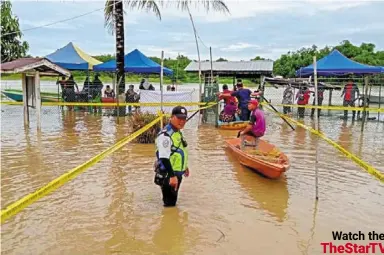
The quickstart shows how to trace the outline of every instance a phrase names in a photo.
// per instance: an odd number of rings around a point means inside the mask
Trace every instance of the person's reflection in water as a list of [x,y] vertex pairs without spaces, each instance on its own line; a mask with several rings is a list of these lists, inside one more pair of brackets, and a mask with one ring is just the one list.
[[344,149],[349,150],[349,149],[351,145],[351,140],[354,138],[352,133],[351,130],[351,126],[348,127],[347,125],[347,121],[345,120],[343,120],[340,130],[338,142]]
[[[295,131],[294,142],[294,148],[297,149],[304,149],[303,146],[305,145],[306,141],[307,130],[299,126],[297,126]],[[305,124],[302,120],[299,120],[300,123]]]
[[182,211],[176,207],[170,208],[164,208],[162,215],[159,229],[154,233],[153,241],[155,245],[157,250],[157,254],[184,254],[187,248],[185,244],[186,240],[185,229],[188,224],[188,213]]

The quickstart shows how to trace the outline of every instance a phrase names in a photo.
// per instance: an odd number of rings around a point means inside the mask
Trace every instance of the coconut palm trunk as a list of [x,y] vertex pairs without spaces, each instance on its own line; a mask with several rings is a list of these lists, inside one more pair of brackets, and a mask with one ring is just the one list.
[[116,51],[116,79],[118,83],[118,95],[119,95],[125,91],[125,77],[124,64],[125,66],[124,59],[125,53],[124,40],[125,42],[124,35],[124,17],[123,4],[122,0],[116,0],[114,4],[115,31]]
[[[116,76],[118,84],[118,94],[119,94],[125,91],[124,55],[125,55],[124,46],[124,6],[133,9],[141,9],[153,12],[160,20],[161,18],[160,10],[158,4],[162,6],[165,5],[165,1],[147,0],[106,0],[105,8],[104,12],[105,16],[105,25],[113,35],[115,33],[116,45]],[[170,0],[166,2],[174,5],[179,9],[189,11],[189,4],[195,2],[195,4],[204,6],[206,10],[212,9],[216,11],[221,11],[225,13],[229,13],[228,8],[222,0],[202,0],[196,2],[193,0]],[[196,31],[194,27],[194,32],[196,37]]]

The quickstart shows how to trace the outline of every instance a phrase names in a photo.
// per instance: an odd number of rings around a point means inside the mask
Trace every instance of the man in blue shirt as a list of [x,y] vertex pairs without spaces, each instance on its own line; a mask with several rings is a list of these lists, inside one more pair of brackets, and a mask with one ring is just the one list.
[[242,121],[248,121],[250,117],[250,111],[248,108],[248,102],[251,98],[251,96],[254,96],[254,92],[253,94],[252,91],[243,87],[243,83],[242,82],[238,82],[237,86],[237,90],[231,93],[231,96],[235,96],[238,100],[238,107],[241,111],[240,118]]

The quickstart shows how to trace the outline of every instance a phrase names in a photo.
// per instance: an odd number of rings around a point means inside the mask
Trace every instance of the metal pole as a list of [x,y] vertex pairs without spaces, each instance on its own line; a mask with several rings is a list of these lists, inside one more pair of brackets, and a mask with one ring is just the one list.
[[211,84],[212,86],[213,73],[213,69],[212,54],[212,50],[210,46],[210,57],[211,71]]
[[[160,84],[161,100],[161,113],[163,113],[163,73],[164,57],[164,51],[161,51],[161,65],[160,80]],[[163,119],[161,119],[161,130],[163,127]]]
[[[313,59],[314,74],[315,94],[315,105],[318,106],[318,93],[317,74],[317,69],[316,56],[314,56]],[[315,178],[316,196],[316,200],[318,200],[318,157],[318,142],[319,140],[317,136],[316,152],[315,165]],[[318,108],[315,108],[315,128],[318,133],[319,130],[319,123]]]

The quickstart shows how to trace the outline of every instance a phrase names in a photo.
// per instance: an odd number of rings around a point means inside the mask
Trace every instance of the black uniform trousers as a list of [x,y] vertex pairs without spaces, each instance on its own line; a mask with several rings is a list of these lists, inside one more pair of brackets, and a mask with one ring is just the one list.
[[182,175],[176,175],[176,176],[178,180],[178,186],[176,192],[174,188],[175,187],[170,186],[169,183],[169,177],[167,178],[166,179],[162,187],[161,187],[163,198],[164,206],[175,206],[177,201],[179,189],[182,181]]

